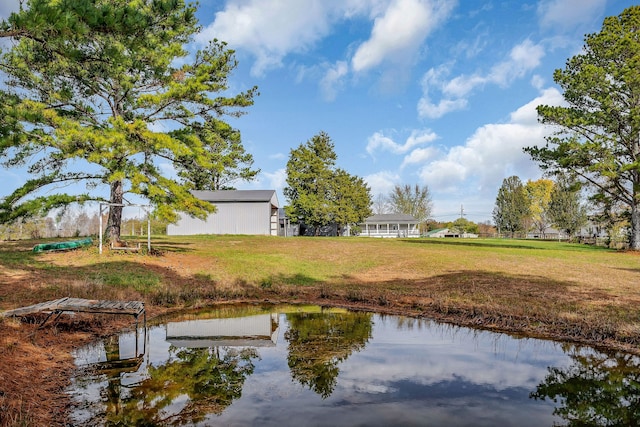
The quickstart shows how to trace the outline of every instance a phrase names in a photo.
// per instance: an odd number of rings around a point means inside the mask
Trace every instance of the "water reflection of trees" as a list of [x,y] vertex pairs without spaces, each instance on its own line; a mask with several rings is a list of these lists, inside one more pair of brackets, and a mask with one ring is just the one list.
[[254,372],[254,359],[259,357],[256,348],[223,348],[172,348],[176,356],[166,364],[148,367],[148,377],[139,383],[129,387],[129,393],[111,393],[107,387],[105,399],[108,400],[106,419],[106,425],[183,425],[201,422],[207,414],[219,414],[235,400],[240,397],[245,379]]
[[553,412],[567,421],[569,426],[640,426],[640,358],[627,354],[608,355],[574,348],[566,348],[565,352],[572,358],[573,363],[567,368],[548,368],[549,373],[544,380],[531,395],[532,398],[544,400],[548,398],[560,404]]
[[294,313],[286,315],[290,327],[284,337],[289,343],[287,360],[293,379],[325,398],[331,395],[336,385],[339,372],[338,364],[346,359],[354,352],[362,350],[372,335],[372,315],[368,313]]

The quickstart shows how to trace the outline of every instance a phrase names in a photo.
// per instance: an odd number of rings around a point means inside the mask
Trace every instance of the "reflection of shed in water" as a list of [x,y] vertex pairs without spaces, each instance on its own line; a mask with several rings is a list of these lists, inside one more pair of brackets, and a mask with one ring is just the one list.
[[274,313],[237,318],[205,319],[190,320],[178,322],[169,322],[166,326],[166,341],[177,347],[196,348],[230,346],[245,346],[260,347],[275,346],[277,340],[278,320],[278,315]]

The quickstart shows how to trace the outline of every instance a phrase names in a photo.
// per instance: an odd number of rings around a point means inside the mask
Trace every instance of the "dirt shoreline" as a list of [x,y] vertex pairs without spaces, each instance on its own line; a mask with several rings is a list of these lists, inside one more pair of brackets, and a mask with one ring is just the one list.
[[[0,353],[0,426],[32,425],[69,426],[68,416],[73,405],[66,391],[75,367],[71,353],[73,349],[132,326],[129,316],[81,315],[72,317],[64,316],[55,324],[50,324],[39,330],[37,323],[27,323],[12,319],[1,319],[0,324],[0,333],[3,337]],[[594,334],[591,338],[583,335],[571,335],[566,329],[540,324],[536,319],[536,326],[526,320],[512,317],[489,316],[459,307],[448,307],[446,312],[435,306],[417,306],[410,302],[387,302],[381,306],[379,301],[350,301],[343,298],[319,297],[310,295],[306,297],[280,298],[269,291],[268,295],[225,301],[213,301],[209,304],[200,304],[199,307],[234,304],[311,304],[387,314],[431,319],[441,322],[527,337],[569,342],[592,347],[607,351],[621,351],[640,355],[640,349],[635,345],[610,339]],[[147,305],[148,319],[186,309],[184,307],[166,307]]]

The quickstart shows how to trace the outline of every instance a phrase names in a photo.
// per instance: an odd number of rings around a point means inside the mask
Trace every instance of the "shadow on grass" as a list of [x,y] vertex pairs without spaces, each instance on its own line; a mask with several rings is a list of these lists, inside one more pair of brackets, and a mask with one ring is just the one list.
[[640,267],[636,267],[638,268],[617,268],[617,270],[623,271],[627,271],[633,273],[640,273]]
[[[196,250],[193,248],[191,243],[184,243],[182,244],[173,242],[170,244],[153,244],[152,249],[157,253],[169,252],[178,253],[190,253]],[[177,246],[181,244],[183,246]]]
[[[177,253],[188,253],[194,251],[194,242],[181,242],[175,237],[171,238],[151,236],[151,248],[154,253],[172,252]],[[141,246],[146,248],[147,242],[146,238],[142,239],[134,237],[125,237],[122,239],[130,242],[139,243]]]
[[595,251],[616,252],[616,250],[600,246],[576,244],[570,244],[565,242],[547,241],[535,241],[515,239],[505,239],[502,241],[491,240],[491,241],[471,239],[451,238],[430,238],[426,239],[401,239],[405,242],[416,244],[436,245],[459,246],[498,248],[513,249],[538,250],[556,250],[560,249],[570,251]]
[[180,275],[172,267],[142,263],[137,255],[133,260],[104,258],[95,264],[82,266],[56,266],[23,249],[16,253],[0,250],[0,270],[4,267],[11,272],[0,279],[0,303],[3,309],[10,309],[65,297],[112,300],[141,300],[153,305],[164,306],[189,305],[206,300],[215,300],[253,297],[257,291],[257,285],[237,280],[232,283],[220,284],[208,274]]
[[280,274],[270,276],[261,283],[261,287],[265,288],[269,288],[273,284],[293,285],[304,286],[309,286],[316,285],[322,282],[316,279],[300,273],[290,275]]
[[[633,326],[640,321],[640,313],[635,296],[627,298],[617,295],[615,291],[609,292],[602,289],[581,287],[570,281],[554,280],[547,277],[471,270],[465,270],[414,280],[399,279],[363,285],[360,289],[376,298],[378,293],[369,291],[385,289],[387,300],[396,299],[413,301],[416,308],[426,308],[446,311],[466,310],[492,313],[497,316],[512,316],[539,321],[561,322],[567,327],[578,323],[588,330],[590,322],[597,334],[608,334],[607,330],[622,324]],[[629,338],[640,342],[639,336]]]

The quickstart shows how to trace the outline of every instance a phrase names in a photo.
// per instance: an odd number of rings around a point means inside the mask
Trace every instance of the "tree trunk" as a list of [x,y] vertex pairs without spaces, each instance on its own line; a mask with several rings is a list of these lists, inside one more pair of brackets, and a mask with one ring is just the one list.
[[115,204],[109,207],[109,213],[107,225],[109,240],[112,242],[116,242],[120,241],[122,217],[122,213],[123,207],[122,208],[123,196],[123,185],[122,181],[113,181],[110,186],[110,203]]
[[634,203],[631,207],[631,235],[629,239],[630,249],[635,250],[640,250],[640,206],[638,203]]

